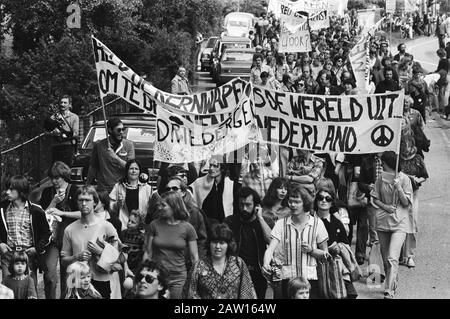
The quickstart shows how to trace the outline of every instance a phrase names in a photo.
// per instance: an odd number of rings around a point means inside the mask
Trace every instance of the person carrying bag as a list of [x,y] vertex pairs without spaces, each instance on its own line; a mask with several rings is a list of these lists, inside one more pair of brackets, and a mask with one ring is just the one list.
[[330,256],[324,260],[319,260],[316,267],[319,287],[319,297],[326,299],[345,299],[347,296],[347,292],[345,286],[343,275],[343,264],[342,259],[338,256],[334,257]]

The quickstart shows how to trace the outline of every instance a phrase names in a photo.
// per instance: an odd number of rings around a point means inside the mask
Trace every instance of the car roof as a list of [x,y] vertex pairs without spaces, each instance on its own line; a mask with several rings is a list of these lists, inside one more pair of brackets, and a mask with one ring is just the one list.
[[240,17],[251,18],[255,18],[254,14],[250,13],[242,12],[231,12],[225,16],[225,20],[228,20],[229,18]]
[[222,36],[220,40],[222,42],[251,42],[251,40],[250,39],[246,37],[230,36]]
[[[156,118],[153,114],[136,113],[126,114],[128,113],[123,113],[110,117],[116,117],[120,119],[126,128],[126,126],[155,126]],[[94,123],[93,126],[104,126],[104,120],[99,120]]]
[[251,53],[255,53],[255,49],[253,48],[226,48],[224,52],[228,52],[226,53],[233,52],[238,52]]

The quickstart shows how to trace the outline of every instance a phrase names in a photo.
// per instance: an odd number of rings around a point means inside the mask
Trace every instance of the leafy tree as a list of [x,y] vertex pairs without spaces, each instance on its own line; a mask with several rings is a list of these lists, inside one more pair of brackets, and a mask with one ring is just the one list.
[[75,112],[81,109],[90,110],[93,104],[98,104],[99,98],[90,35],[94,35],[106,45],[137,73],[145,73],[155,86],[167,90],[171,79],[177,66],[182,64],[192,71],[195,48],[195,36],[198,31],[204,34],[218,34],[223,6],[221,0],[99,0],[77,1],[81,8],[81,29],[68,29],[66,21],[69,15],[66,10],[73,0],[0,0],[0,18],[9,18],[0,34],[10,32],[14,38],[13,47],[15,55],[10,58],[0,58],[0,83],[5,88],[0,93],[0,118],[6,121],[12,134],[26,127],[22,132],[26,138],[41,130],[40,121],[48,112],[48,104],[58,102],[58,97],[64,93],[72,95]]

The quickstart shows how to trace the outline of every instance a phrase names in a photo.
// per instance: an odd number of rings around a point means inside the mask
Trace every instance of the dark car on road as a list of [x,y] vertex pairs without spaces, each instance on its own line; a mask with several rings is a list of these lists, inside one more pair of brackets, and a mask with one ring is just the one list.
[[213,59],[212,54],[213,49],[215,45],[219,38],[217,37],[210,37],[207,42],[206,46],[201,53],[201,59],[200,57],[201,65],[201,71],[209,71],[211,67]]
[[[149,183],[155,186],[157,178],[158,169],[154,167],[153,152],[154,148],[156,120],[155,116],[148,114],[133,113],[131,114],[122,114],[114,116],[120,118],[123,123],[125,129],[124,134],[125,138],[133,142],[135,149],[135,154],[136,158],[141,164],[143,168],[143,172],[149,175]],[[74,184],[84,184],[86,180],[90,161],[94,143],[106,137],[105,130],[104,121],[102,120],[94,123],[90,128],[84,140],[81,144],[71,168],[71,179]]]
[[217,74],[217,85],[219,86],[237,77],[249,81],[250,77],[252,63],[253,61],[254,49],[248,48],[232,48],[230,49],[226,49],[222,55],[220,61],[218,65]]
[[228,49],[240,49],[251,48],[252,44],[250,39],[245,37],[222,36],[218,42],[217,41],[213,50],[213,63],[211,67],[210,73],[214,83],[219,83],[219,64],[224,51]]

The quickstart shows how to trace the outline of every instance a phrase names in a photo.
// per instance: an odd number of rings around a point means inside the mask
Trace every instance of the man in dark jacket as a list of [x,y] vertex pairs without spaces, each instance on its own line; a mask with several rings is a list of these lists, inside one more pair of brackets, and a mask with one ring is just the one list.
[[29,267],[36,286],[37,286],[37,256],[43,254],[50,241],[51,231],[46,219],[44,211],[38,206],[29,202],[28,197],[30,186],[28,180],[23,176],[13,176],[7,184],[7,200],[0,203],[0,249],[2,276],[5,277],[10,274],[8,268],[11,259],[15,251],[25,251],[29,259]]
[[[226,218],[225,222],[229,225],[232,230],[234,239],[237,245],[237,255],[243,259],[249,270],[256,292],[258,299],[264,299],[267,286],[267,282],[262,273],[261,267],[263,263],[263,259],[266,246],[270,242],[271,226],[273,227],[273,222],[267,219],[262,216],[262,210],[260,205],[261,199],[256,191],[247,187],[242,187],[238,193],[238,212],[235,211],[233,215]],[[267,224],[272,222],[272,225]]]
[[384,75],[384,80],[377,84],[376,88],[375,93],[384,93],[389,91],[391,92],[400,90],[401,88],[398,82],[394,80],[393,75],[394,77],[394,71],[392,67],[386,66],[383,71]]

